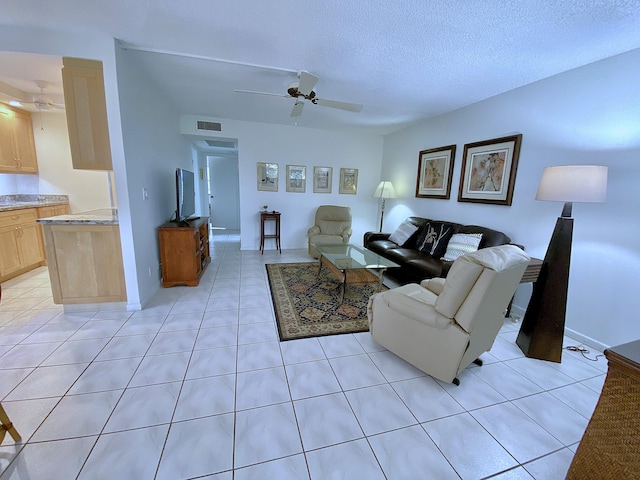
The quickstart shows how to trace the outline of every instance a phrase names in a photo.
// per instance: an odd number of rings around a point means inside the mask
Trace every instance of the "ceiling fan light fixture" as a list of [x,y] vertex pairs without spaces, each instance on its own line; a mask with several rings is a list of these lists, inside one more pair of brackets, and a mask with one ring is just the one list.
[[314,89],[318,80],[318,77],[306,71],[300,71],[298,74],[298,79],[290,83],[287,88],[287,95],[282,95],[269,92],[263,92],[248,90],[234,90],[235,92],[274,96],[279,96],[287,98],[293,98],[296,100],[290,116],[296,117],[301,115],[304,104],[304,100],[308,100],[313,104],[357,113],[362,110],[364,105],[332,100],[318,98],[317,93]]

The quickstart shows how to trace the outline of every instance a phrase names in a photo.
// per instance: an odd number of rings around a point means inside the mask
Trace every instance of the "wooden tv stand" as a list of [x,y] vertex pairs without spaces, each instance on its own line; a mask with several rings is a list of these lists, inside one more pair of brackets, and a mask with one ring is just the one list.
[[208,217],[200,217],[181,222],[168,222],[162,225],[158,229],[162,278],[162,287],[169,287],[178,285],[195,286],[199,285],[199,280],[210,261]]

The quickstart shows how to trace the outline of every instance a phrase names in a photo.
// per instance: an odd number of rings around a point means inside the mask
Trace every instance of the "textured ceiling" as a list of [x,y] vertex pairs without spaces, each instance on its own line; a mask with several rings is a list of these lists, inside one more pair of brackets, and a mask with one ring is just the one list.
[[[463,1],[392,0],[382,1],[244,0],[224,1],[198,0],[63,0],[45,2],[34,0],[3,0],[0,24],[39,26],[66,30],[100,32],[119,39],[165,93],[184,113],[292,125],[295,120],[289,117],[294,99],[234,93],[234,88],[284,94],[299,70],[306,70],[320,77],[315,90],[321,98],[364,104],[363,112],[353,113],[307,104],[297,122],[303,126],[338,129],[361,127],[383,134],[549,76],[640,47],[640,0],[535,0],[471,0]],[[0,81],[10,83],[11,72],[7,71],[0,56]]]

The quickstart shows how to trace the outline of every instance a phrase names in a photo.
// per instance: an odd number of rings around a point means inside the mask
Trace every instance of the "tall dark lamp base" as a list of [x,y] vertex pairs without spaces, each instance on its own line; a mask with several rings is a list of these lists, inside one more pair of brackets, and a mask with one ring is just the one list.
[[562,216],[558,218],[555,227],[538,279],[534,285],[532,295],[517,338],[516,343],[527,357],[556,362],[561,362],[566,310],[573,225],[573,218],[570,218],[571,208],[570,203],[568,210],[566,205]]

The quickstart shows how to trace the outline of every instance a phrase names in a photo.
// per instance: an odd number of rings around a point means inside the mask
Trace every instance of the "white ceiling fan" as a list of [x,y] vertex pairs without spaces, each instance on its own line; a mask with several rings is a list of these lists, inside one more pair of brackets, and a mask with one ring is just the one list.
[[20,100],[20,103],[26,104],[30,104],[34,105],[36,109],[40,110],[61,109],[65,108],[64,104],[56,103],[49,98],[45,95],[44,90],[48,85],[47,81],[39,80],[34,80],[34,82],[40,90],[40,94],[33,94],[31,101]]
[[291,83],[287,89],[287,94],[283,94],[236,89],[235,92],[240,93],[244,93],[275,96],[286,98],[296,98],[290,117],[297,117],[301,115],[306,100],[314,104],[358,113],[362,110],[363,105],[359,104],[338,101],[318,98],[314,88],[319,79],[318,77],[306,71],[301,71],[298,75],[299,80]]

